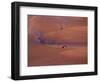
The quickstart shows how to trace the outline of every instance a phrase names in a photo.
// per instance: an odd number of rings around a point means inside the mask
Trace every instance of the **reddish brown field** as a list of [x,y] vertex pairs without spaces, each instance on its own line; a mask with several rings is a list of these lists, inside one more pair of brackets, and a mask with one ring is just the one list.
[[[63,65],[80,64],[85,64],[89,63],[87,61],[88,57],[87,50],[87,17],[62,17],[44,16],[28,16],[28,66],[40,66],[57,65]],[[56,42],[52,44],[50,42],[49,44],[45,43],[34,43],[34,40],[35,42],[37,36],[33,33],[38,32],[44,33],[42,35],[43,39],[50,41],[52,41]],[[68,45],[65,47],[62,46],[66,44]],[[58,44],[54,44],[56,43],[57,43]]]

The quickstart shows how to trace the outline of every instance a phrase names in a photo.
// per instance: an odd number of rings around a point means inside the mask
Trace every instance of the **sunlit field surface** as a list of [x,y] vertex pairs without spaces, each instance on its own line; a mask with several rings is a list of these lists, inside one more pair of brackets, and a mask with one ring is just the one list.
[[87,17],[78,17],[60,16],[42,16],[28,15],[28,66],[40,66],[63,65],[70,65],[83,64],[87,64],[88,59],[87,48],[87,38],[88,26],[87,28],[88,21],[87,23],[88,19]]

